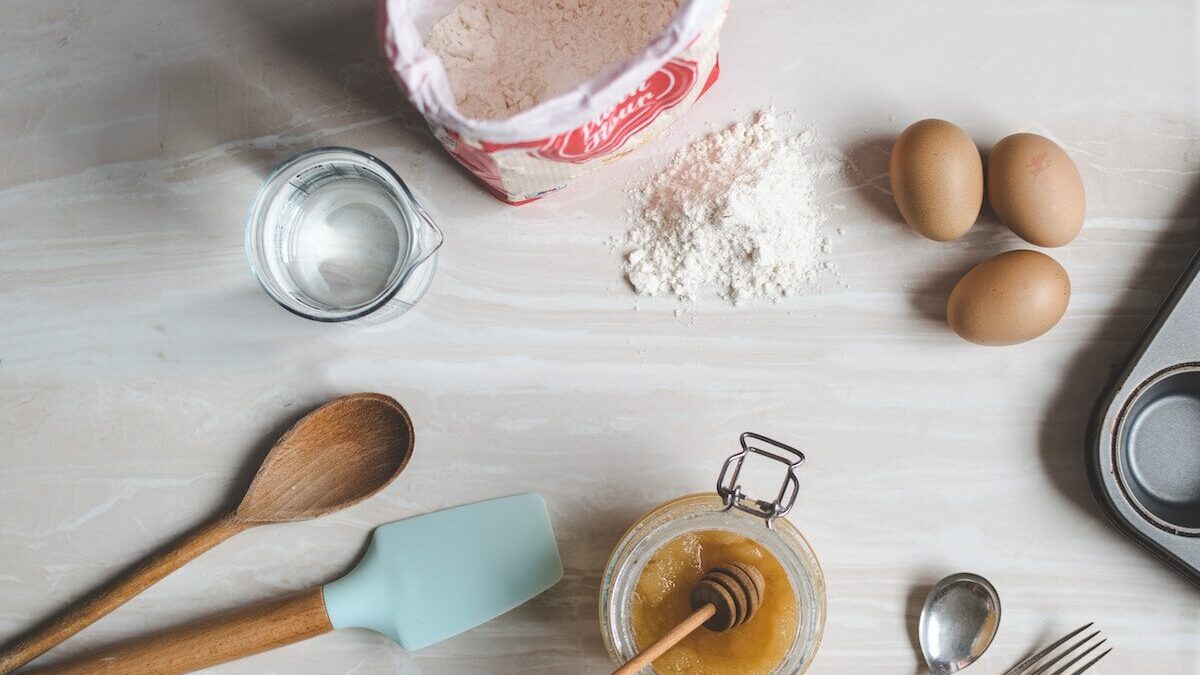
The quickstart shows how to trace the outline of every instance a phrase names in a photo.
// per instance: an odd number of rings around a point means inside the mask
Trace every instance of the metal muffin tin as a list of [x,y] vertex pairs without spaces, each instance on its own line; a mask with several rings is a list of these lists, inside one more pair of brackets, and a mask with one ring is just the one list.
[[1200,255],[1194,257],[1146,330],[1126,367],[1099,402],[1092,425],[1087,451],[1092,490],[1111,519],[1130,536],[1194,582],[1200,585],[1200,283],[1194,283],[1200,270]]

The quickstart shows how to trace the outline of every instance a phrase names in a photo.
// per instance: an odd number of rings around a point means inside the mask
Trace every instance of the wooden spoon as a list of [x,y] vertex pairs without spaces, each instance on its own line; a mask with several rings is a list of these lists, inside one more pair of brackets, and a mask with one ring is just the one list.
[[75,606],[58,615],[0,651],[0,674],[7,674],[59,644],[203,552],[239,532],[261,524],[311,519],[342,509],[372,496],[397,477],[410,459],[414,445],[413,427],[407,412],[391,397],[372,393],[361,393],[335,399],[306,415],[276,442],[260,467],[238,507],[188,534]]
[[765,579],[755,567],[745,563],[735,562],[708,571],[693,588],[690,597],[693,614],[614,672],[613,675],[635,675],[702,625],[710,631],[721,632],[739,626],[751,619],[761,605],[765,590]]

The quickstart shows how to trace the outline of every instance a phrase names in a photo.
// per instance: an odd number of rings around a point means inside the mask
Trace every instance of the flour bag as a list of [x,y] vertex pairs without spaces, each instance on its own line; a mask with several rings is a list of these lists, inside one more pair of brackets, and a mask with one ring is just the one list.
[[[448,152],[482,181],[499,198],[513,205],[530,202],[566,186],[573,179],[611,163],[657,136],[696,101],[718,78],[718,34],[729,0],[680,0],[662,28],[639,26],[635,20],[651,6],[633,4],[615,17],[598,10],[592,17],[624,22],[614,26],[594,26],[615,31],[613,35],[639,35],[638,29],[646,29],[649,39],[629,56],[559,94],[544,82],[533,82],[526,87],[536,93],[544,88],[550,95],[531,98],[521,82],[505,84],[485,71],[476,77],[476,86],[502,88],[462,102],[469,112],[460,110],[444,61],[426,44],[435,26],[439,45],[470,52],[457,62],[474,68],[489,55],[488,21],[506,23],[502,34],[548,41],[542,52],[554,54],[553,68],[571,73],[570,57],[583,58],[596,55],[605,44],[585,41],[553,43],[570,36],[542,35],[547,6],[539,0],[503,0],[510,6],[528,9],[525,15],[515,10],[489,15],[456,0],[381,0],[381,28],[384,51],[406,94]],[[586,7],[599,0],[561,0],[554,7]],[[482,45],[467,41],[484,24]],[[512,115],[496,109],[509,104]]]

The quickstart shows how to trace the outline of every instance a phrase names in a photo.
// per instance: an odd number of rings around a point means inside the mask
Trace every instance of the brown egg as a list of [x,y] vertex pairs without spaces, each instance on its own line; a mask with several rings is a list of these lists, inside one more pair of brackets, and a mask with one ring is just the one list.
[[993,147],[988,157],[987,186],[990,204],[999,218],[1019,237],[1037,246],[1058,247],[1072,241],[1082,228],[1085,214],[1085,193],[1080,174],[1071,159],[1057,144],[1041,136],[1028,133],[1018,133],[1004,138]]
[[984,261],[969,271],[954,288],[948,301],[947,316],[951,328],[963,339],[982,345],[1011,345],[1034,339],[1051,329],[1065,313],[1070,298],[1070,280],[1064,268],[1051,257],[1036,251],[1020,250],[1003,253]]
[[934,241],[947,241],[959,238],[969,230],[978,216],[982,205],[984,181],[982,159],[974,143],[960,128],[944,120],[928,119],[914,123],[902,132],[894,144],[889,163],[892,194],[903,217],[916,232]]

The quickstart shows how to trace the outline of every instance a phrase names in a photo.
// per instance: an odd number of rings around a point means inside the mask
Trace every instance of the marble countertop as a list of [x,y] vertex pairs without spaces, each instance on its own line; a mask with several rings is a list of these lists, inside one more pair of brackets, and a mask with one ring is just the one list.
[[[945,574],[969,569],[992,578],[1005,605],[999,636],[975,672],[999,672],[1051,637],[1091,620],[1104,628],[1116,650],[1094,672],[1200,673],[1200,592],[1111,527],[1092,500],[1082,462],[1089,408],[1200,241],[1200,131],[1196,4],[1187,0],[885,3],[858,0],[829,4],[736,0],[722,36],[722,78],[666,139],[542,202],[514,209],[498,203],[452,163],[409,109],[376,54],[372,2],[51,0],[8,3],[0,33],[0,472],[0,641],[16,634],[226,505],[281,427],[335,394],[374,389],[400,399],[415,419],[418,448],[401,480],[369,501],[321,520],[252,529],[216,548],[66,643],[46,660],[334,578],[356,558],[372,526],[432,509],[522,491],[546,495],[558,533],[567,574],[554,590],[492,623],[418,653],[404,653],[377,635],[348,630],[216,668],[219,673],[603,673],[609,667],[596,622],[599,575],[615,540],[640,513],[678,494],[710,489],[720,462],[747,429],[797,444],[810,453],[793,519],[815,547],[827,577],[829,620],[813,673],[915,672],[915,624],[924,588]],[[606,241],[624,230],[625,180],[660,165],[689,139],[770,103],[814,127],[824,147],[845,157],[848,169],[822,196],[834,209],[833,259],[842,277],[783,304],[732,308],[712,298],[679,318],[672,300],[635,300]],[[1021,243],[988,218],[961,241],[934,245],[904,228],[887,192],[886,158],[892,138],[908,123],[932,115],[956,121],[984,147],[1018,129],[1051,135],[1075,157],[1087,186],[1089,217],[1081,237],[1054,253],[1075,285],[1070,310],[1051,334],[1023,346],[988,350],[958,341],[941,318],[949,287],[974,262]],[[433,286],[416,312],[369,330],[309,323],[281,311],[256,287],[242,251],[243,219],[257,186],[272,164],[301,149],[334,144],[364,148],[390,163],[439,209],[448,235]]]

